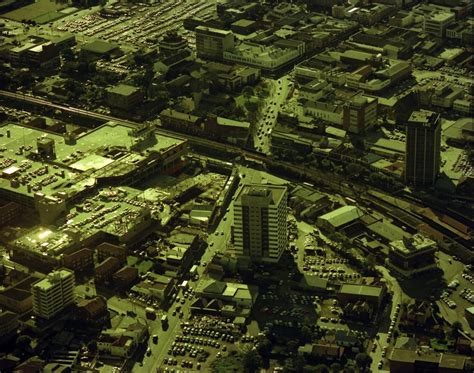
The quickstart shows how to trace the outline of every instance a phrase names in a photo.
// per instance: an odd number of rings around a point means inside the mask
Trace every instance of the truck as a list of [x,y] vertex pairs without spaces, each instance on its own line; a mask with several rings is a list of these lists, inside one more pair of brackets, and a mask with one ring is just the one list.
[[184,280],[180,286],[183,290],[186,290],[188,288],[189,284],[189,283],[186,279],[185,282]]
[[146,307],[145,310],[145,314],[147,319],[154,320],[156,319],[156,312],[154,308],[150,307]]
[[197,266],[196,264],[192,266],[189,273],[190,273],[191,277],[196,276],[194,275],[198,274],[198,264]]

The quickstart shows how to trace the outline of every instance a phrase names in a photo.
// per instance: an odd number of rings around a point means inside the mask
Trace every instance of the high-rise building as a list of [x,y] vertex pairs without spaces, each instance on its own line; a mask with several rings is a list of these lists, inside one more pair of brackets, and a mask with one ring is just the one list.
[[50,273],[43,279],[32,285],[33,303],[33,310],[36,315],[42,318],[49,319],[74,302],[75,298],[74,293],[75,283],[74,272],[63,268]]
[[352,98],[347,105],[344,106],[344,127],[348,132],[358,134],[364,134],[369,129],[374,126],[377,120],[377,111],[378,99],[373,97],[364,96],[359,94]]
[[232,32],[227,30],[222,30],[203,26],[199,26],[195,28],[196,36],[196,44],[197,56],[201,58],[216,60],[222,60],[224,51],[232,50],[234,47],[234,36]]
[[418,186],[428,186],[434,184],[439,173],[440,169],[441,126],[440,121],[440,114],[425,110],[421,110],[412,112],[406,126],[406,143],[405,166],[405,179],[406,183]]
[[250,184],[242,186],[236,197],[234,205],[234,227],[233,234],[235,255],[242,257],[247,257],[254,261],[273,262],[278,262],[283,252],[287,246],[287,190],[286,186],[276,185],[260,185]]

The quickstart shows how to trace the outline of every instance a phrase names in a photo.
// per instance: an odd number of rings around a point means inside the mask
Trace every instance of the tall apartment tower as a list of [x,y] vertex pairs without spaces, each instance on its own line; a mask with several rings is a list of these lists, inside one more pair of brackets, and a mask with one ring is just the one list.
[[440,114],[425,110],[420,110],[412,113],[406,125],[406,143],[405,166],[405,183],[417,186],[426,186],[433,185],[435,182],[440,170],[440,161],[441,133]]
[[199,26],[195,28],[196,38],[196,44],[197,56],[200,58],[215,60],[222,60],[224,51],[233,50],[235,42],[233,32],[226,30],[222,30],[203,26]]
[[74,302],[75,298],[74,294],[75,282],[74,272],[63,268],[50,273],[43,279],[32,285],[33,303],[33,311],[35,315],[45,319],[49,319]]
[[238,193],[234,203],[234,228],[233,232],[234,242],[234,249],[237,256],[250,258],[252,261],[263,262],[278,262],[283,252],[287,246],[287,186],[251,184],[242,187]]

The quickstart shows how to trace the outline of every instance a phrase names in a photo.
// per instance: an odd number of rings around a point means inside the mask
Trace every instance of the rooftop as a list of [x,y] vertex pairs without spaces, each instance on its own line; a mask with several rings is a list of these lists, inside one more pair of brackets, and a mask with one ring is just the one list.
[[125,84],[119,84],[117,85],[107,89],[107,92],[123,96],[129,96],[134,94],[140,91],[140,88],[133,86]]
[[373,297],[380,297],[382,293],[382,288],[380,287],[364,285],[348,284],[343,284],[340,290],[340,294],[344,294],[359,295]]
[[422,235],[417,233],[410,238],[405,237],[404,239],[391,242],[390,245],[392,249],[397,251],[403,254],[409,254],[426,250],[431,249],[436,249],[436,242]]
[[356,206],[352,206],[346,205],[326,214],[322,215],[318,219],[324,220],[334,227],[338,227],[346,224],[361,217],[364,213]]
[[60,269],[50,273],[43,279],[39,281],[32,286],[35,289],[39,289],[45,291],[57,286],[59,282],[63,281],[69,278],[74,277],[74,273],[72,271],[65,269]]

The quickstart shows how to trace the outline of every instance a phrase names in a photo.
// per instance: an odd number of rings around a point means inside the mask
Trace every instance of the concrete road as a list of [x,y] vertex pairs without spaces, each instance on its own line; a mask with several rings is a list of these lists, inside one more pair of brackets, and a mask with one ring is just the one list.
[[277,121],[279,111],[284,103],[288,94],[290,84],[292,84],[288,76],[285,76],[277,80],[272,80],[272,89],[269,98],[270,102],[262,112],[262,116],[257,124],[257,128],[254,139],[254,142],[256,149],[266,154],[270,154],[270,135]]
[[[389,343],[387,340],[388,335],[385,331],[379,330],[376,337],[373,341],[377,346],[376,350],[369,353],[372,359],[371,370],[373,372],[379,372],[388,371],[388,367],[386,363],[386,359],[389,353],[388,349],[389,349],[394,341],[393,335]],[[388,288],[392,293],[392,306],[390,312],[390,318],[389,323],[395,316],[397,304],[401,304],[404,296],[404,294],[397,281],[384,266],[376,266],[376,268],[387,282]],[[384,359],[382,356],[383,349],[387,347],[387,353]],[[394,330],[398,328],[399,316],[395,323]],[[379,364],[382,360],[383,364],[383,368],[379,368]]]

